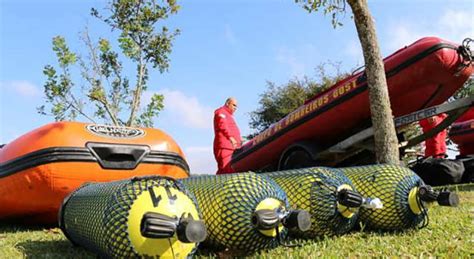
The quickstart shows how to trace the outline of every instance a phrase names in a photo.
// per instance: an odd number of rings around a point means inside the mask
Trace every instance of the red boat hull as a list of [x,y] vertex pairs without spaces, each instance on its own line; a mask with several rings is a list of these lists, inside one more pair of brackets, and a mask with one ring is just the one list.
[[452,141],[457,144],[460,152],[460,156],[474,155],[474,108],[472,108],[462,116],[454,123],[453,123],[449,132],[449,136]]
[[[232,160],[232,167],[237,171],[256,170],[275,167],[285,149],[293,143],[300,141],[309,142],[320,148],[331,146],[348,137],[362,129],[370,126],[370,112],[366,76],[364,70],[339,82],[332,87],[309,100],[303,105],[255,137],[234,153]],[[459,72],[459,67],[464,60],[457,52],[458,45],[433,37],[420,39],[420,40],[398,51],[384,59],[392,111],[395,117],[409,113],[444,102],[457,90],[461,87],[473,72],[473,66],[469,65]]]

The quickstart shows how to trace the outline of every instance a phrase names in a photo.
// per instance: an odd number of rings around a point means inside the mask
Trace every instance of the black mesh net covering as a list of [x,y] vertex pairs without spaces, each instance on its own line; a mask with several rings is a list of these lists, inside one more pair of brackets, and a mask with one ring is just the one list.
[[379,198],[382,202],[384,208],[375,210],[362,208],[360,210],[359,220],[368,228],[372,229],[387,230],[402,230],[418,226],[423,221],[427,214],[423,213],[416,214],[410,209],[409,200],[409,195],[412,190],[423,184],[422,180],[413,172],[409,169],[404,167],[393,165],[372,165],[368,166],[341,168],[345,175],[351,179],[357,190],[365,197]]
[[[267,177],[250,173],[239,173],[235,174],[212,176],[198,176],[180,180],[195,196],[207,227],[208,237],[203,244],[206,248],[219,251],[227,248],[236,251],[246,253],[251,253],[263,249],[275,248],[279,243],[277,237],[265,235],[252,224],[252,217],[258,206],[262,206],[262,202],[272,200],[278,203],[277,207],[285,211],[288,207],[288,202],[285,192],[272,180]],[[281,229],[278,233],[279,238],[285,238],[287,234],[287,229]]]
[[169,178],[155,176],[151,176],[106,183],[93,183],[84,185],[66,198],[60,212],[60,227],[71,242],[84,247],[104,257],[121,258],[154,257],[183,257],[193,254],[198,246],[194,243],[184,244],[177,239],[176,234],[172,238],[160,239],[152,239],[143,237],[140,233],[140,220],[144,213],[150,211],[167,213],[169,217],[174,216],[179,217],[188,212],[194,214],[195,219],[199,218],[196,202],[191,194],[178,182]]
[[[338,207],[337,194],[338,188],[343,187],[354,190],[352,183],[340,170],[331,168],[316,167],[314,168],[296,169],[292,170],[273,172],[264,174],[275,180],[287,194],[291,207],[295,209],[302,209],[311,213],[311,230],[304,232],[293,230],[289,233],[296,237],[313,238],[343,234],[349,231],[357,221],[357,208]],[[341,212],[345,212],[344,216]]]

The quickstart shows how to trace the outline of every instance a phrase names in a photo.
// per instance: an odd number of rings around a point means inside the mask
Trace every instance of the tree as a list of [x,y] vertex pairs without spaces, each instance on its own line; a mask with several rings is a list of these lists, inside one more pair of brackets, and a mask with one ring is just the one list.
[[474,76],[471,76],[465,83],[462,88],[461,88],[453,95],[453,99],[459,99],[474,95]]
[[[267,128],[272,124],[278,121],[297,108],[305,103],[304,101],[325,90],[347,75],[340,72],[340,63],[329,62],[318,65],[316,69],[316,79],[311,79],[306,76],[301,79],[296,78],[278,87],[274,82],[267,81],[267,88],[265,92],[260,95],[259,106],[256,110],[250,113],[250,127],[256,131],[245,137],[251,138]],[[328,75],[328,70],[330,65],[335,71],[335,75]]]
[[374,23],[368,7],[367,0],[294,0],[298,3],[301,3],[304,9],[310,12],[317,11],[322,9],[325,14],[331,13],[333,26],[341,25],[337,18],[339,13],[345,12],[346,2],[351,7],[359,39],[362,47],[366,70],[372,123],[374,130],[375,150],[376,158],[379,163],[399,164],[399,157],[398,142],[394,125],[383,62],[378,44]]
[[[165,72],[168,68],[173,39],[179,34],[179,29],[171,32],[164,26],[159,30],[155,29],[159,22],[166,19],[180,9],[175,0],[166,0],[161,3],[155,0],[113,0],[107,4],[108,16],[102,16],[97,9],[91,8],[91,15],[101,20],[110,26],[112,30],[119,32],[118,41],[121,52],[136,68],[136,78],[132,83],[122,70],[123,66],[119,58],[119,53],[113,50],[112,45],[108,39],[100,38],[96,44],[91,38],[87,28],[81,38],[86,48],[87,58],[71,51],[68,46],[64,37],[58,35],[52,39],[53,50],[57,57],[59,69],[49,65],[45,66],[43,72],[47,79],[44,85],[46,104],[38,108],[38,113],[55,116],[55,120],[75,120],[79,114],[94,123],[94,118],[99,118],[104,122],[116,125],[152,127],[154,119],[163,108],[163,96],[155,93],[146,107],[141,107],[141,97],[148,87],[149,71],[150,65],[161,73]],[[85,83],[79,88],[73,79],[74,74],[72,68],[79,67],[80,75]],[[89,107],[88,103],[95,104],[94,108]],[[94,111],[93,115],[88,114],[92,108]]]

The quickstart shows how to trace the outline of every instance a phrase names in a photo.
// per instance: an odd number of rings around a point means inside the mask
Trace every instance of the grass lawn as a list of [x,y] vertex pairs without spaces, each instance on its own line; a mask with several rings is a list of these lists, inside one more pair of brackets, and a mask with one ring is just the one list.
[[[430,209],[429,214],[430,223],[426,228],[419,230],[413,230],[397,233],[390,233],[364,232],[356,231],[340,237],[326,238],[319,241],[305,241],[301,247],[292,248],[282,247],[272,250],[262,252],[254,256],[261,258],[307,258],[330,257],[385,257],[389,256],[402,257],[431,257],[454,258],[473,258],[474,254],[474,190],[459,192],[461,203],[458,208],[449,208],[436,206]],[[34,227],[15,226],[0,224],[0,258],[97,258],[94,254],[88,252],[81,248],[72,246],[59,229],[46,229]]]

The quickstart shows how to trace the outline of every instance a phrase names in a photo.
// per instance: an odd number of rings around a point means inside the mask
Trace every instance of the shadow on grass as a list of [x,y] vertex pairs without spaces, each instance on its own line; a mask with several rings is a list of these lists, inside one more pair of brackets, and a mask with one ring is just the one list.
[[370,237],[374,237],[395,236],[405,236],[414,234],[419,232],[419,231],[424,228],[415,227],[403,229],[395,230],[386,230],[370,229],[372,228],[367,229],[363,229],[360,224],[356,224],[351,231],[345,234],[359,235],[361,238]]
[[22,251],[26,258],[36,258],[40,257],[45,258],[97,258],[96,255],[80,247],[74,246],[70,242],[65,240],[61,240],[57,241],[50,240],[48,241],[27,241],[16,244],[15,248]]
[[40,231],[42,230],[54,228],[54,226],[34,225],[21,224],[15,223],[5,222],[1,222],[0,225],[0,233],[3,234],[15,233],[25,231]]

